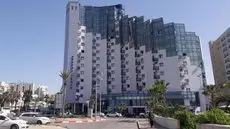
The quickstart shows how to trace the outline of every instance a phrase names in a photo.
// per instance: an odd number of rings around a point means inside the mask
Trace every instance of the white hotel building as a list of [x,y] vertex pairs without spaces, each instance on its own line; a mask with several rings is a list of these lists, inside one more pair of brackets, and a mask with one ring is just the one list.
[[[178,24],[174,23],[164,24],[162,18],[144,21],[143,17],[129,17],[124,15],[124,11],[121,5],[116,5],[99,7],[89,6],[83,6],[76,2],[68,2],[66,9],[66,24],[65,41],[64,64],[64,70],[71,73],[67,83],[67,91],[66,102],[72,105],[73,112],[83,112],[86,104],[92,94],[95,94],[95,88],[98,87],[98,93],[102,94],[103,104],[105,108],[109,107],[113,111],[119,103],[124,102],[132,113],[137,112],[135,107],[141,108],[146,107],[146,103],[140,103],[132,99],[132,95],[137,96],[141,92],[145,93],[152,85],[157,80],[165,80],[168,84],[169,100],[176,103],[184,104],[188,106],[201,106],[203,110],[205,107],[204,97],[201,93],[201,90],[206,83],[204,68],[203,69],[199,37],[192,32],[186,32],[183,24]],[[144,102],[146,97],[140,97],[139,100]],[[170,98],[170,93],[175,94]],[[123,97],[127,95],[128,97]]]

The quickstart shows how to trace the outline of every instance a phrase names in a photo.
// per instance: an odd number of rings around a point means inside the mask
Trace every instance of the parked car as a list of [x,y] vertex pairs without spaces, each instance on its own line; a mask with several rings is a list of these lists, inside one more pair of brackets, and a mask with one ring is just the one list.
[[12,119],[8,117],[5,115],[1,114],[0,117],[0,129],[22,129],[29,128],[29,126],[28,126],[26,121],[18,119]]
[[24,120],[28,122],[28,124],[47,124],[51,122],[49,118],[47,117],[45,117],[40,114],[36,112],[24,112],[26,113],[22,113],[19,118]]
[[123,116],[119,113],[115,112],[116,113],[109,113],[105,116],[110,117],[121,117]]
[[[101,112],[96,114],[98,115],[96,116],[105,117],[105,114]],[[92,115],[95,116],[95,113]]]
[[146,118],[147,115],[144,113],[140,113],[139,116],[141,118]]

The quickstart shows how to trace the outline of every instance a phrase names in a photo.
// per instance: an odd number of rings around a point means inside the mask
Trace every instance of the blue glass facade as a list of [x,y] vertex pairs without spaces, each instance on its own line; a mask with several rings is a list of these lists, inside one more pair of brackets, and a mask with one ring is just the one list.
[[[119,104],[123,103],[124,104],[128,107],[146,107],[148,103],[148,100],[150,96],[148,92],[146,91],[142,91],[140,92],[134,92],[120,93],[116,93],[106,94],[102,95],[102,98],[104,109],[106,109],[106,107],[115,111]],[[184,105],[184,99],[190,99],[191,106],[199,106],[200,104],[199,98],[199,94],[197,91],[187,92],[188,93],[184,92],[177,91],[173,92],[167,92],[166,95],[166,102],[169,104],[175,104]]]

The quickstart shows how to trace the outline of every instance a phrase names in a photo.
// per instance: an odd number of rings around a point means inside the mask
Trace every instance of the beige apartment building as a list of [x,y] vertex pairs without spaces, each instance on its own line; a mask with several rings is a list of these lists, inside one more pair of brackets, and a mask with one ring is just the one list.
[[213,70],[214,78],[216,86],[217,85],[222,85],[226,82],[230,82],[230,28],[227,29],[227,30],[214,41],[210,41],[209,44],[211,58]]

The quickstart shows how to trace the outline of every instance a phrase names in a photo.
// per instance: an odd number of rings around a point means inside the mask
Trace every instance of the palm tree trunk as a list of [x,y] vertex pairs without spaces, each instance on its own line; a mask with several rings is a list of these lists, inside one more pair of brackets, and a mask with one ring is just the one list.
[[66,89],[66,80],[64,83],[64,89],[63,94],[62,98],[63,96],[62,101],[62,116],[64,116],[65,110],[65,103]]
[[36,107],[37,101],[35,100],[34,108],[34,112],[36,112]]
[[17,101],[15,101],[15,106],[14,107],[16,111],[17,105]]

